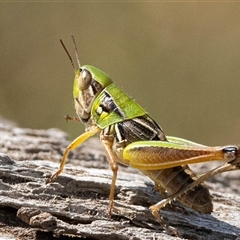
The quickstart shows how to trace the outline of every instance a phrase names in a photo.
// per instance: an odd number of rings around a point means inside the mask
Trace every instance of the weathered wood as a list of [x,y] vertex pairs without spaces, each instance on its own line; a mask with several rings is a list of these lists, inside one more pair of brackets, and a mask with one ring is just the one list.
[[147,208],[161,199],[159,193],[154,193],[151,181],[136,170],[124,167],[120,167],[117,181],[114,212],[112,218],[108,218],[108,208],[109,204],[108,197],[112,175],[104,156],[102,149],[97,139],[93,138],[71,153],[69,157],[70,160],[63,173],[58,177],[54,183],[46,184],[47,178],[57,170],[62,153],[69,142],[65,133],[55,129],[43,130],[22,129],[15,126],[4,119],[0,119],[0,235],[0,239],[5,239],[10,236],[20,239],[51,239],[55,236],[61,239],[67,239],[73,237],[95,239],[227,239],[240,239],[240,197],[239,172],[223,174],[215,177],[208,184],[214,199],[214,212],[210,215],[199,214],[187,208],[187,213],[179,209],[166,208],[160,212],[168,224],[178,229],[180,237],[172,237],[164,233]]

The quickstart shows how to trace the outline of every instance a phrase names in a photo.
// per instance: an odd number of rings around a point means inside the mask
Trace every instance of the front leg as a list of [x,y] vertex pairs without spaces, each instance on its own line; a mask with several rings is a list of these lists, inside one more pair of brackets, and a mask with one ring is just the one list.
[[91,128],[86,132],[79,136],[73,141],[69,144],[65,151],[60,164],[59,170],[50,177],[47,181],[47,183],[53,182],[56,178],[60,175],[64,168],[64,166],[66,162],[69,151],[73,150],[80,145],[90,137],[101,131],[101,129],[95,126]]
[[113,173],[111,186],[110,190],[109,201],[110,199],[109,213],[109,217],[110,215],[111,217],[114,204],[114,194],[117,177],[118,165],[116,160],[116,156],[114,154],[112,149],[114,138],[112,135],[108,135],[104,133],[104,131],[101,133],[100,140],[103,145],[107,160]]

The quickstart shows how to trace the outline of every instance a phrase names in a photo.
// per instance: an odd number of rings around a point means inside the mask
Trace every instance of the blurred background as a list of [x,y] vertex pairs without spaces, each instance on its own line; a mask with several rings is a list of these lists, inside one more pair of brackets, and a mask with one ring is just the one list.
[[65,114],[75,115],[72,93],[72,89],[74,74],[70,61],[59,42],[59,38],[63,39],[64,43],[74,59],[74,50],[70,34],[75,36],[82,64],[88,64],[98,67],[110,75],[116,84],[140,103],[163,128],[166,134],[181,137],[208,145],[220,145],[240,142],[240,6],[235,3],[152,3],[148,2],[142,3],[126,2],[112,3],[108,2],[34,3],[18,3],[0,3],[0,27],[1,31],[0,40],[0,115],[17,123],[20,127],[44,129],[51,128],[58,128],[67,132],[71,140],[84,131],[84,127],[81,123],[73,122],[66,123],[64,119]]

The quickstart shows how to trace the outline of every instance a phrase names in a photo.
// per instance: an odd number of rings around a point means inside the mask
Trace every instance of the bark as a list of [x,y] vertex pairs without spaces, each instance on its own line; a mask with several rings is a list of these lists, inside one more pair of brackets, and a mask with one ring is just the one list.
[[[148,207],[162,199],[160,195],[154,192],[151,180],[136,170],[122,166],[119,167],[118,178],[115,193],[115,203],[112,218],[108,217],[109,204],[108,197],[112,174],[108,167],[102,148],[97,138],[92,138],[77,149],[70,153],[69,160],[62,174],[52,183],[46,185],[46,180],[57,170],[64,150],[69,143],[66,134],[56,129],[38,130],[19,128],[0,117],[0,233],[1,239],[11,238],[16,239],[109,239],[212,239],[239,239],[240,227],[240,192],[238,171],[217,176],[207,183],[213,196],[214,212],[210,215],[199,214],[194,211],[176,203],[175,208],[167,207],[160,212],[166,223],[178,230],[179,236],[171,236],[167,235],[149,211]],[[205,163],[199,167],[195,171],[206,171]]]

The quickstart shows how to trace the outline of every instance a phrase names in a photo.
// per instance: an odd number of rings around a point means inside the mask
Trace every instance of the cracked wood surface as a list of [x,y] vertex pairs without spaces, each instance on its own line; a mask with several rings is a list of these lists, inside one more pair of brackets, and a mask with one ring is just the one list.
[[[134,169],[120,166],[116,188],[114,212],[112,218],[108,217],[109,204],[108,197],[112,175],[99,142],[97,138],[92,138],[77,149],[70,153],[69,160],[62,174],[51,184],[45,184],[48,177],[57,170],[64,150],[69,143],[66,134],[56,129],[42,130],[25,129],[17,127],[8,121],[0,118],[0,239],[56,239],[147,239],[240,239],[240,197],[239,172],[226,173],[216,176],[207,183],[213,196],[214,212],[210,215],[199,214],[190,209],[183,210],[181,204],[176,204],[175,208],[166,208],[161,211],[162,216],[169,225],[178,229],[180,237],[169,236],[165,233],[149,212],[148,207],[161,200],[161,196],[153,191],[153,184],[150,179]],[[204,164],[196,166],[196,171],[206,171],[208,167],[212,168],[213,164]]]

